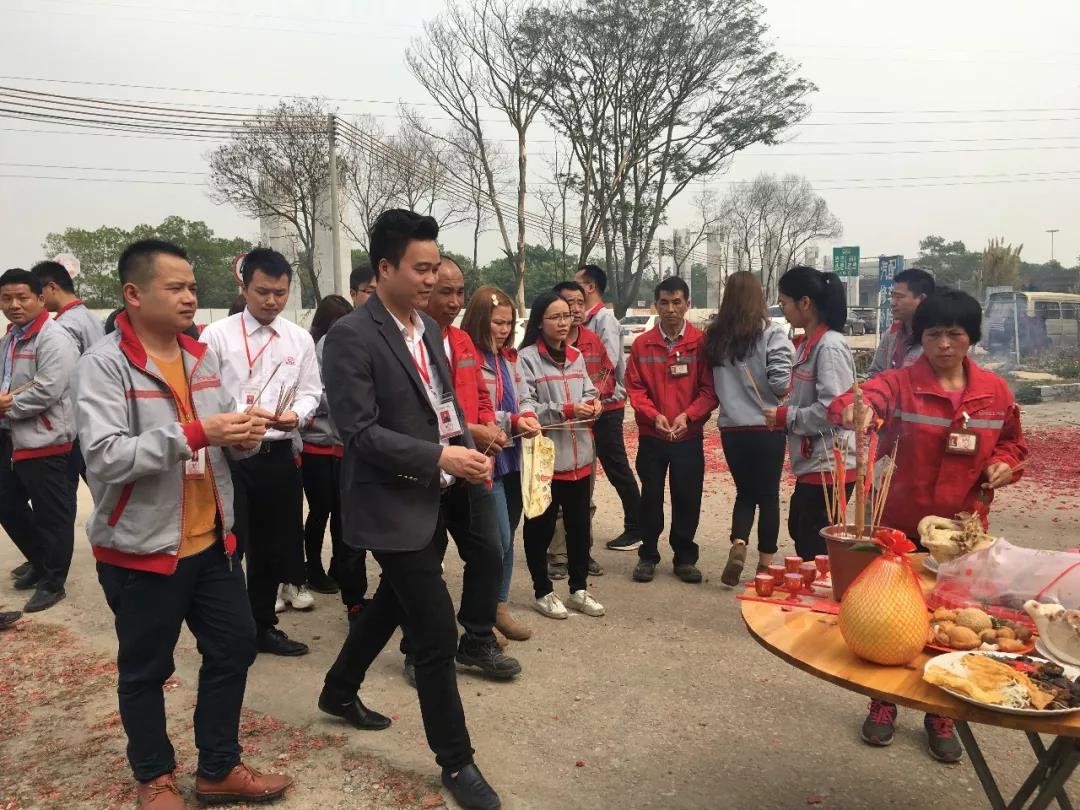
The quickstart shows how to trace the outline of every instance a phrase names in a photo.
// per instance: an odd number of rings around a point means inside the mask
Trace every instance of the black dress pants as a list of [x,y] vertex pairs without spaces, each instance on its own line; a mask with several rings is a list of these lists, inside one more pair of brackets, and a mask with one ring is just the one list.
[[366,551],[350,548],[342,542],[340,486],[340,459],[334,455],[303,453],[301,469],[303,486],[308,505],[308,513],[304,526],[304,545],[306,561],[306,570],[309,575],[323,571],[321,554],[327,522],[330,526],[332,554],[329,573],[339,585],[342,600],[347,608],[361,602],[367,591]]
[[381,568],[381,579],[371,602],[350,625],[348,635],[338,656],[325,678],[326,688],[346,699],[358,691],[371,664],[388,642],[399,625],[409,639],[415,670],[416,686],[427,739],[439,765],[455,771],[473,762],[473,754],[456,679],[457,632],[452,601],[441,572],[442,551],[439,541],[443,528],[441,518],[430,542],[420,550],[404,552],[371,552]]
[[669,541],[674,555],[674,564],[696,564],[700,551],[694,540],[699,523],[704,473],[703,439],[699,437],[678,442],[667,441],[655,437],[641,435],[635,464],[642,488],[642,505],[641,516],[642,544],[639,549],[639,559],[657,564],[661,559],[658,549],[659,537],[664,528],[664,501],[666,480],[670,472],[671,509],[672,513]]
[[247,558],[247,583],[251,610],[258,628],[274,627],[278,620],[274,609],[279,583],[301,585],[307,580],[303,552],[303,492],[301,476],[289,440],[263,442],[259,453],[231,464],[234,492],[234,529],[240,548]]
[[485,486],[459,482],[443,491],[441,509],[443,529],[436,539],[441,548],[440,561],[445,555],[449,535],[454,541],[464,565],[458,620],[464,629],[466,636],[479,641],[494,643],[493,630],[502,579],[502,548],[499,536],[494,494]]
[[615,410],[605,411],[596,421],[593,427],[596,455],[607,478],[615,489],[621,501],[624,515],[624,530],[632,532],[640,528],[641,494],[637,482],[630,468],[625,448],[624,431],[625,408],[620,408]]
[[591,514],[590,507],[590,477],[572,481],[555,479],[551,481],[551,504],[545,512],[534,518],[526,518],[523,530],[526,559],[533,583],[535,597],[540,598],[554,591],[548,574],[547,552],[555,531],[556,519],[561,508],[565,528],[569,586],[571,592],[587,589]]
[[242,568],[235,561],[230,565],[221,544],[217,543],[201,553],[180,559],[173,575],[162,575],[97,562],[98,578],[114,616],[118,645],[117,661],[119,710],[128,741],[127,754],[135,779],[143,783],[176,768],[175,752],[167,734],[163,686],[174,670],[173,652],[184,621],[195,637],[202,658],[194,717],[195,742],[199,751],[198,773],[206,779],[221,780],[240,762],[239,723],[248,669],[256,657],[255,628],[245,590]]
[[786,449],[786,434],[781,431],[747,430],[726,430],[721,432],[721,441],[727,463],[736,487],[736,492],[732,515],[731,540],[741,539],[748,543],[756,512],[758,517],[757,544],[759,553],[776,553],[780,527],[779,489]]
[[63,590],[70,566],[73,552],[75,512],[68,472],[68,455],[49,456],[12,462],[12,443],[10,431],[0,429],[0,525],[40,576],[39,587],[55,593]]
[[[794,489],[789,506],[788,530],[796,546],[796,553],[805,560],[813,560],[815,556],[827,553],[826,541],[820,536],[820,531],[830,524],[825,498],[825,490],[821,485],[798,482]],[[854,483],[845,484],[845,504],[854,489]]]

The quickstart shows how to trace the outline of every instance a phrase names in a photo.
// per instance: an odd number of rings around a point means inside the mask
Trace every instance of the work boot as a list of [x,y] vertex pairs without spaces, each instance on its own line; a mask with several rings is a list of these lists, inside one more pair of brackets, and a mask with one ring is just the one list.
[[738,586],[742,572],[744,568],[747,552],[747,547],[745,542],[740,540],[734,540],[731,545],[726,564],[721,576],[721,582],[725,585],[732,587]]
[[512,615],[507,603],[501,601],[497,606],[497,610],[495,626],[506,638],[516,641],[522,641],[527,640],[531,637],[532,633],[531,629],[517,621]]
[[460,640],[456,657],[457,662],[462,665],[477,668],[483,676],[498,680],[510,680],[521,673],[521,665],[517,660],[503,653],[496,643],[479,640],[463,634]]
[[868,744],[876,746],[887,746],[891,744],[894,738],[897,709],[894,704],[882,701],[872,700],[869,706],[869,713],[861,729],[861,739]]
[[139,804],[140,810],[185,810],[186,806],[175,780],[175,774],[171,772],[159,776],[147,782],[138,782],[136,793]]
[[240,762],[224,779],[212,782],[199,775],[196,780],[196,797],[200,802],[216,804],[251,802],[255,803],[271,801],[282,796],[293,781],[290,776],[275,774],[263,774]]
[[928,739],[928,749],[931,757],[940,762],[951,763],[959,761],[963,755],[963,749],[954,732],[954,721],[949,718],[928,714],[924,717],[924,726]]
[[565,562],[548,562],[548,578],[553,581],[567,579],[568,575],[568,564]]
[[674,573],[683,583],[697,584],[702,582],[702,574],[695,564],[684,563],[674,565]]
[[635,582],[650,582],[654,579],[656,566],[654,562],[647,560],[639,560],[635,567],[632,577]]

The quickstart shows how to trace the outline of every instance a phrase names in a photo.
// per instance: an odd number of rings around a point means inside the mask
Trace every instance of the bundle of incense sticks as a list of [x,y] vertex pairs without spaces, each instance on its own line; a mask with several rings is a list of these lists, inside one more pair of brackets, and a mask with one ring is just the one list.
[[36,379],[31,379],[31,380],[21,385],[14,389],[7,392],[10,396],[14,397],[31,389],[38,385],[39,381]]
[[896,468],[895,460],[898,450],[898,440],[889,456],[888,456],[880,487],[873,493],[871,524],[870,530],[871,536],[880,523],[891,486],[891,482]]
[[280,368],[283,361],[280,361],[273,369],[266,381],[260,389],[253,404],[249,406],[245,409],[245,413],[250,413],[261,401],[262,396]]
[[278,399],[274,414],[275,419],[279,418],[290,409],[295,399],[299,384],[298,382],[289,385],[283,385],[280,390]]
[[845,526],[846,522],[847,507],[845,490],[846,480],[846,442],[843,434],[833,434],[832,439],[832,446],[833,466],[831,483],[823,470],[821,474],[822,484],[825,496],[827,513],[832,525]]

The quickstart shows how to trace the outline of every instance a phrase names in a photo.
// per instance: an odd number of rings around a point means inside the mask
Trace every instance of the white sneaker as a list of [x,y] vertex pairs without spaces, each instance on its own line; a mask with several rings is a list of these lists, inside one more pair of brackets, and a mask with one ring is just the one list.
[[534,600],[533,606],[536,611],[552,619],[567,619],[569,616],[565,606],[556,594],[553,592]]
[[605,615],[605,609],[587,590],[579,590],[570,594],[567,604],[574,609],[589,616],[596,617]]
[[282,597],[293,609],[300,610],[306,610],[311,609],[314,605],[314,598],[306,585],[296,586],[285,583],[282,587]]
[[286,604],[282,597],[282,587],[283,586],[279,585],[275,605],[275,613],[280,614],[286,610]]

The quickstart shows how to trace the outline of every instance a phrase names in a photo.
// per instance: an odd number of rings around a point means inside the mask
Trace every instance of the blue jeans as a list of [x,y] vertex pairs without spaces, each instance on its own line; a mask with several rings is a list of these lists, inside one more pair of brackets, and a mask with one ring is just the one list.
[[497,522],[500,542],[503,550],[503,574],[498,602],[503,603],[508,601],[514,561],[513,546],[514,535],[522,513],[522,501],[520,475],[516,470],[494,480],[492,491],[495,497]]

